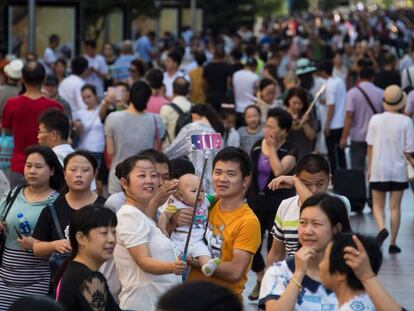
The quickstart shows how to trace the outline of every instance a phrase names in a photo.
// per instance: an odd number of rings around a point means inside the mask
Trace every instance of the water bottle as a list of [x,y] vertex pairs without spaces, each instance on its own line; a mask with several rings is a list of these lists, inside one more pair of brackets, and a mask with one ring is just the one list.
[[23,213],[19,213],[17,216],[19,220],[20,223],[19,226],[20,231],[23,235],[28,236],[31,234],[31,228],[29,223],[25,217],[24,217]]

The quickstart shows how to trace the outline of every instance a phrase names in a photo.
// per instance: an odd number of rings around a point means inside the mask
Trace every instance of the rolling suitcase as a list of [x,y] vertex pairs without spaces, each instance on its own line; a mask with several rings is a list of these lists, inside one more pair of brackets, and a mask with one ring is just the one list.
[[363,170],[353,169],[340,169],[335,171],[332,180],[334,192],[341,195],[347,197],[350,202],[351,206],[351,210],[358,213],[362,213],[363,210],[367,201],[366,187],[365,176]]

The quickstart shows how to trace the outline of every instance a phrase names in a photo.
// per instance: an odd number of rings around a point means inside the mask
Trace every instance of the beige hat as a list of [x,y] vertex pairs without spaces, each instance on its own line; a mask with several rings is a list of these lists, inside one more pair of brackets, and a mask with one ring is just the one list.
[[407,100],[407,96],[406,94],[399,86],[395,85],[391,85],[386,88],[384,92],[383,103],[383,105],[386,110],[398,111],[404,108],[406,104]]
[[22,60],[18,59],[11,61],[9,64],[4,67],[4,72],[9,78],[17,80],[22,78],[22,71],[24,64]]

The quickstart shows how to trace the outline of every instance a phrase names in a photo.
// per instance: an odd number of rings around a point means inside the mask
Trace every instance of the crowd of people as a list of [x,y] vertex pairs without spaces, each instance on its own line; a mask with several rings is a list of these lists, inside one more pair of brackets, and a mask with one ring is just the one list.
[[[4,176],[10,185],[0,204],[2,248],[0,263],[0,310],[13,309],[30,296],[51,296],[66,310],[218,310],[217,304],[228,310],[242,310],[241,299],[250,269],[257,275],[256,285],[248,297],[267,310],[402,310],[376,279],[382,260],[381,247],[391,233],[388,253],[397,254],[402,251],[397,242],[404,190],[409,187],[408,167],[414,166],[414,38],[409,30],[414,23],[411,12],[364,12],[342,16],[336,14],[276,20],[273,24],[264,25],[257,37],[244,26],[232,34],[195,33],[188,29],[178,39],[168,32],[157,43],[154,31],[141,36],[134,42],[127,40],[118,45],[105,43],[100,53],[95,40],[84,41],[83,54],[69,59],[59,52],[60,37],[53,34],[41,60],[31,52],[24,59],[4,60],[0,69],[0,113],[2,133],[1,162]],[[369,183],[373,215],[379,231],[375,238],[353,232],[349,219],[353,203],[330,190],[330,176],[346,168],[363,170]],[[223,146],[207,152],[196,148],[191,135],[221,134]],[[390,231],[385,227],[385,201],[389,192]],[[13,150],[4,146],[6,136],[13,136]],[[212,282],[231,290],[225,290],[200,281]],[[266,241],[267,257],[263,258],[262,243]],[[34,297],[40,305],[53,302]]]

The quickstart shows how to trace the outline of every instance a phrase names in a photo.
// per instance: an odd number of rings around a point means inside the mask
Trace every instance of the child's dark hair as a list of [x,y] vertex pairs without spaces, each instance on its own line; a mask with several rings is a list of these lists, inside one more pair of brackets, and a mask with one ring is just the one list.
[[170,160],[171,170],[172,171],[171,178],[173,178],[177,179],[186,174],[195,174],[195,168],[192,162],[186,157],[180,157]]
[[[336,273],[345,274],[346,276],[347,285],[354,290],[364,290],[364,287],[361,282],[356,276],[351,268],[346,263],[344,257],[344,249],[347,245],[356,248],[356,244],[352,238],[353,233],[340,233],[335,235],[332,242],[331,252],[329,258],[329,273],[332,274]],[[372,271],[377,275],[382,263],[382,253],[379,245],[375,238],[358,234],[355,234],[363,245],[367,253]]]
[[213,161],[213,171],[217,162],[221,161],[226,162],[231,161],[229,162],[234,162],[239,163],[241,172],[243,177],[249,176],[251,173],[251,162],[248,154],[243,150],[239,148],[229,146],[224,148],[220,151],[218,152]]
[[330,173],[330,169],[328,161],[322,156],[317,154],[308,154],[299,159],[296,165],[296,175],[300,174],[302,172],[306,172],[311,174],[315,174],[321,172],[322,172],[326,173],[329,177]]
[[52,149],[48,147],[39,145],[34,145],[36,146],[31,146],[25,149],[25,163],[31,154],[37,153],[41,155],[44,159],[48,167],[53,171],[53,175],[49,179],[49,186],[53,189],[59,192],[62,190],[65,185],[63,170],[61,165],[56,155]]
[[267,119],[272,118],[276,119],[279,127],[280,129],[284,129],[287,131],[291,130],[292,124],[292,118],[289,113],[285,110],[281,108],[273,108],[268,111]]
[[64,160],[64,164],[63,166],[65,171],[66,169],[68,164],[71,159],[77,156],[81,156],[85,158],[89,161],[92,166],[94,174],[96,172],[98,167],[98,163],[94,155],[90,152],[86,150],[77,150],[72,153],[66,156],[66,157]]
[[248,106],[244,109],[244,116],[245,118],[246,112],[250,109],[255,109],[259,115],[260,116],[261,116],[261,112],[260,108],[256,105],[253,104]]
[[336,196],[331,195],[324,193],[317,193],[306,199],[302,205],[300,211],[300,215],[307,208],[317,206],[328,218],[330,222],[332,227],[334,227],[339,224],[341,225],[341,232],[350,232],[352,231],[347,211],[346,206],[342,199]]

